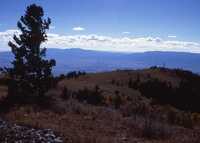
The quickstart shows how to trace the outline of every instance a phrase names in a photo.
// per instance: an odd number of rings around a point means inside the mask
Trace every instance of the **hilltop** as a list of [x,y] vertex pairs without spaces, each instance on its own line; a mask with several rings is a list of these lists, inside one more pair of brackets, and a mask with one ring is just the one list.
[[[58,82],[56,88],[49,91],[47,95],[53,99],[49,104],[43,106],[39,106],[32,104],[18,105],[11,107],[9,111],[2,112],[0,116],[9,122],[41,129],[51,129],[61,136],[65,142],[79,143],[107,143],[114,142],[119,143],[124,142],[133,143],[131,142],[152,143],[177,143],[197,143],[200,138],[200,109],[196,101],[200,97],[196,95],[200,92],[199,88],[200,76],[184,70],[152,67],[152,68],[140,70],[121,70],[110,72],[80,74],[73,72],[73,74],[63,75],[58,78]],[[6,95],[6,86],[2,81],[0,88],[1,97]],[[179,95],[183,87],[185,90]],[[188,89],[184,88],[187,84]]]

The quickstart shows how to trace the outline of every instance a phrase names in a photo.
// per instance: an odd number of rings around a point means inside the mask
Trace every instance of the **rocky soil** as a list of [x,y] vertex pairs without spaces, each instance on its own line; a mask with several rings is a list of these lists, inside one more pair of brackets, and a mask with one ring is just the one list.
[[51,129],[36,129],[28,127],[16,125],[17,124],[11,124],[0,119],[0,142],[3,143],[63,143],[62,139],[55,134]]

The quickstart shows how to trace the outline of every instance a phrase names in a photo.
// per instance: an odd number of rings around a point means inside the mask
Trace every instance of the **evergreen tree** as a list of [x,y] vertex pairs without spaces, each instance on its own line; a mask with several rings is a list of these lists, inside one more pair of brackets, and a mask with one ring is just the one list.
[[17,96],[27,96],[25,95],[43,96],[46,91],[52,86],[53,77],[52,72],[52,67],[55,66],[55,60],[52,59],[50,60],[45,59],[46,48],[40,48],[42,43],[46,41],[47,37],[46,30],[48,30],[51,23],[50,18],[44,20],[44,15],[43,8],[35,4],[31,4],[33,5],[28,6],[24,16],[22,16],[17,24],[18,28],[20,29],[21,33],[20,35],[14,35],[13,38],[14,42],[9,42],[8,44],[11,48],[12,52],[14,55],[14,59],[12,62],[12,68],[4,68],[4,72],[8,74],[10,78],[8,93],[8,95]]

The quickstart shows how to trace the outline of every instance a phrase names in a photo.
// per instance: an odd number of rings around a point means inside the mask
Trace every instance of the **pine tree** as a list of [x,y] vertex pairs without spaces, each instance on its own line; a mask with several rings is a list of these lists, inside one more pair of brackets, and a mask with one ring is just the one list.
[[12,68],[5,68],[4,70],[10,78],[8,93],[8,95],[17,96],[25,96],[30,95],[39,96],[43,96],[47,90],[51,87],[53,78],[52,71],[52,67],[55,66],[55,60],[52,59],[50,60],[45,59],[46,52],[46,48],[40,48],[42,43],[46,41],[47,37],[46,30],[48,30],[51,23],[50,18],[44,19],[44,15],[43,8],[35,4],[31,4],[33,5],[28,6],[24,16],[21,17],[17,25],[22,34],[18,35],[14,35],[13,38],[14,42],[9,42],[8,44],[11,48],[12,52],[14,55],[14,59],[12,62]]

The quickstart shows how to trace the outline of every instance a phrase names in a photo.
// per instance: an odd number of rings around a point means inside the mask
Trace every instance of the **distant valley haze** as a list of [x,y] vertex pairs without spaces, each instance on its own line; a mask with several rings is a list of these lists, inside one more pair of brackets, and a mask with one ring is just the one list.
[[[179,68],[192,71],[196,73],[200,73],[200,62],[196,62],[200,60],[200,54],[189,53],[179,52],[159,52],[159,51],[139,53],[123,53],[95,51],[79,49],[80,48],[75,48],[71,49],[47,49],[47,58],[55,58],[58,64],[54,68],[54,75],[65,74],[71,71],[76,71],[97,72],[110,71],[120,69],[137,69],[148,68],[152,66],[159,66],[171,68]],[[0,66],[9,66],[13,56],[12,56],[11,52],[0,52]]]

